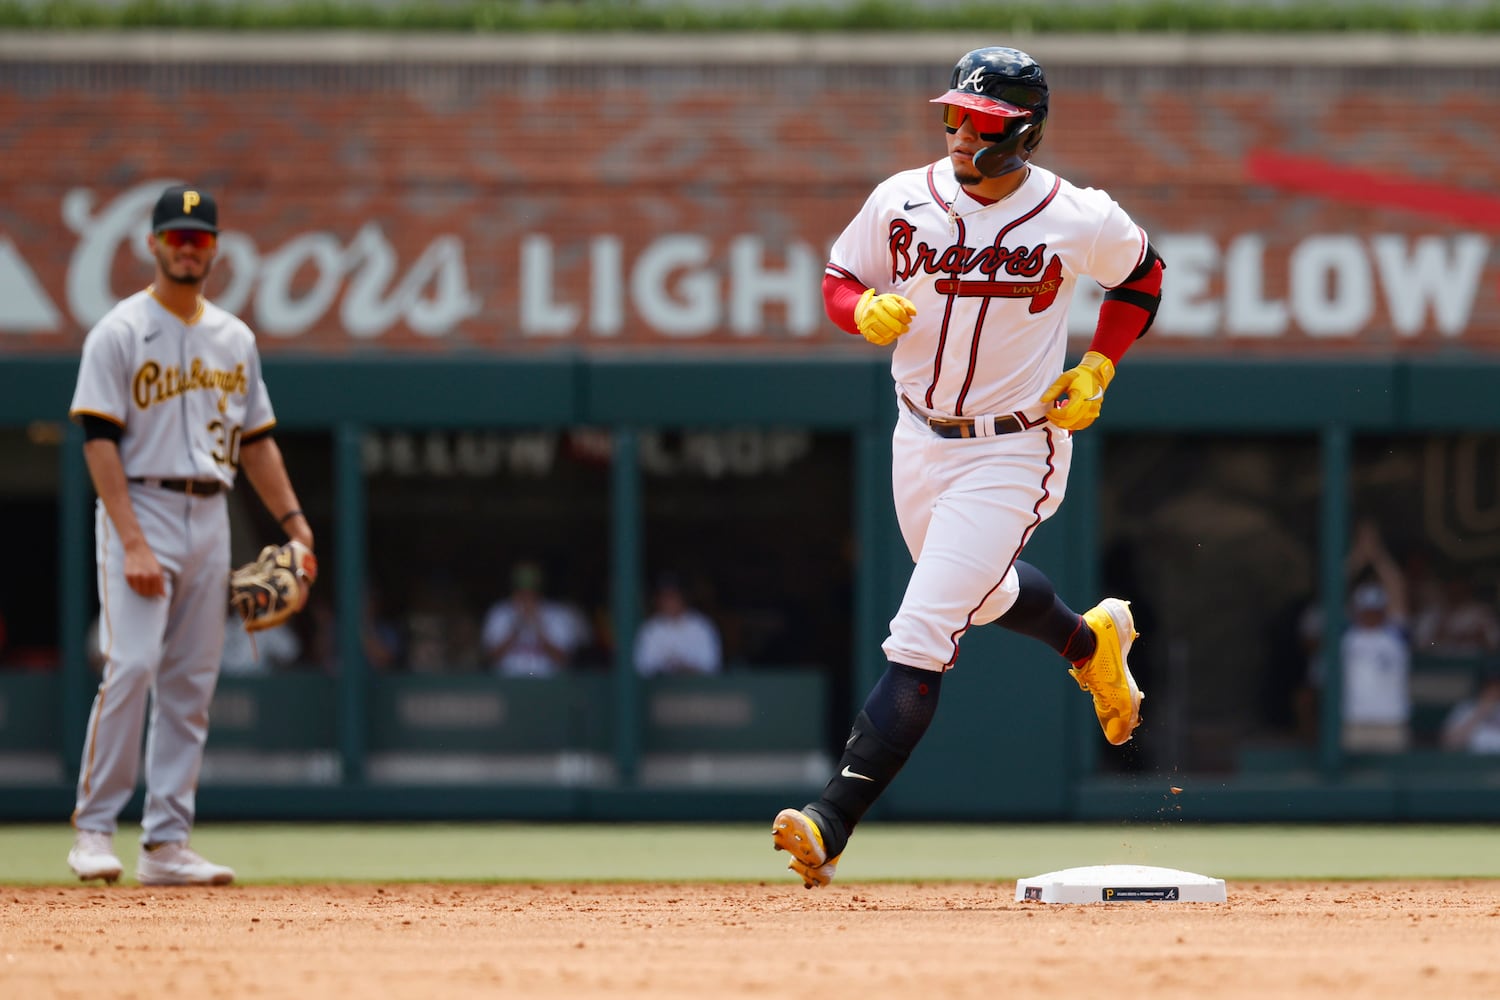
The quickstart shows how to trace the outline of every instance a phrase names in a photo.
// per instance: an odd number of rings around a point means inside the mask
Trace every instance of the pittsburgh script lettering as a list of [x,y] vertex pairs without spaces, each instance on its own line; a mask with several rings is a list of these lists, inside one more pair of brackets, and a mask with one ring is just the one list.
[[231,394],[245,394],[248,390],[248,380],[243,363],[231,370],[210,368],[200,359],[194,358],[185,374],[176,366],[163,367],[155,361],[147,361],[137,372],[132,381],[133,401],[142,410],[194,390],[214,390],[220,393],[218,408],[222,414],[227,409],[227,397]]

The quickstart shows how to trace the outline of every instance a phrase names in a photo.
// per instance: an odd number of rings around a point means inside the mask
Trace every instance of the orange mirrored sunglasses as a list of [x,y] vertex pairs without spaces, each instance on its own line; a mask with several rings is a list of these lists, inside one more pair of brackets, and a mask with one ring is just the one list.
[[169,229],[160,231],[156,234],[158,239],[169,247],[174,248],[192,247],[200,249],[212,248],[216,243],[216,234],[202,230],[186,229]]
[[956,105],[942,104],[942,108],[944,125],[949,132],[956,132],[967,118],[973,122],[976,132],[982,135],[999,135],[1004,133],[1014,118],[980,112]]

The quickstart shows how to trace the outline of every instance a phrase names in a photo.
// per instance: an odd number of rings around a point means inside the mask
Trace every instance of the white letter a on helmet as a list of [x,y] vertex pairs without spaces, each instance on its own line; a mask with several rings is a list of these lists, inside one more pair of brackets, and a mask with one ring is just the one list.
[[958,83],[955,89],[962,90],[968,89],[972,86],[974,90],[978,91],[982,89],[981,84],[984,73],[983,67],[977,67],[970,72],[970,74]]

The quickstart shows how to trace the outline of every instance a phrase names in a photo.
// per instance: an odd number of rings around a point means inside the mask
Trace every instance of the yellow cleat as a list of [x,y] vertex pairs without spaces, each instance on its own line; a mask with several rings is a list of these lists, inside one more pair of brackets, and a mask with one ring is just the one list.
[[1144,697],[1128,668],[1127,657],[1134,640],[1137,636],[1128,602],[1115,598],[1107,598],[1083,614],[1084,621],[1096,635],[1097,647],[1093,656],[1069,671],[1082,690],[1091,694],[1098,719],[1108,742],[1115,745],[1127,743],[1140,722],[1140,705]]
[[821,832],[809,816],[800,810],[788,808],[778,814],[773,824],[773,845],[776,850],[785,850],[793,856],[787,867],[802,878],[806,889],[826,886],[831,882],[841,855],[828,859]]

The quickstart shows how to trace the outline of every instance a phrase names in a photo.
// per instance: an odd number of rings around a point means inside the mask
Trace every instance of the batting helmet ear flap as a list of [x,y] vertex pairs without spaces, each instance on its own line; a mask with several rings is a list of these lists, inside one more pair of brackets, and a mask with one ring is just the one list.
[[1032,152],[1040,142],[1046,119],[1038,123],[1026,122],[1015,129],[1014,133],[1001,142],[985,147],[974,154],[973,161],[975,168],[985,177],[998,177],[1021,169],[1029,159]]

